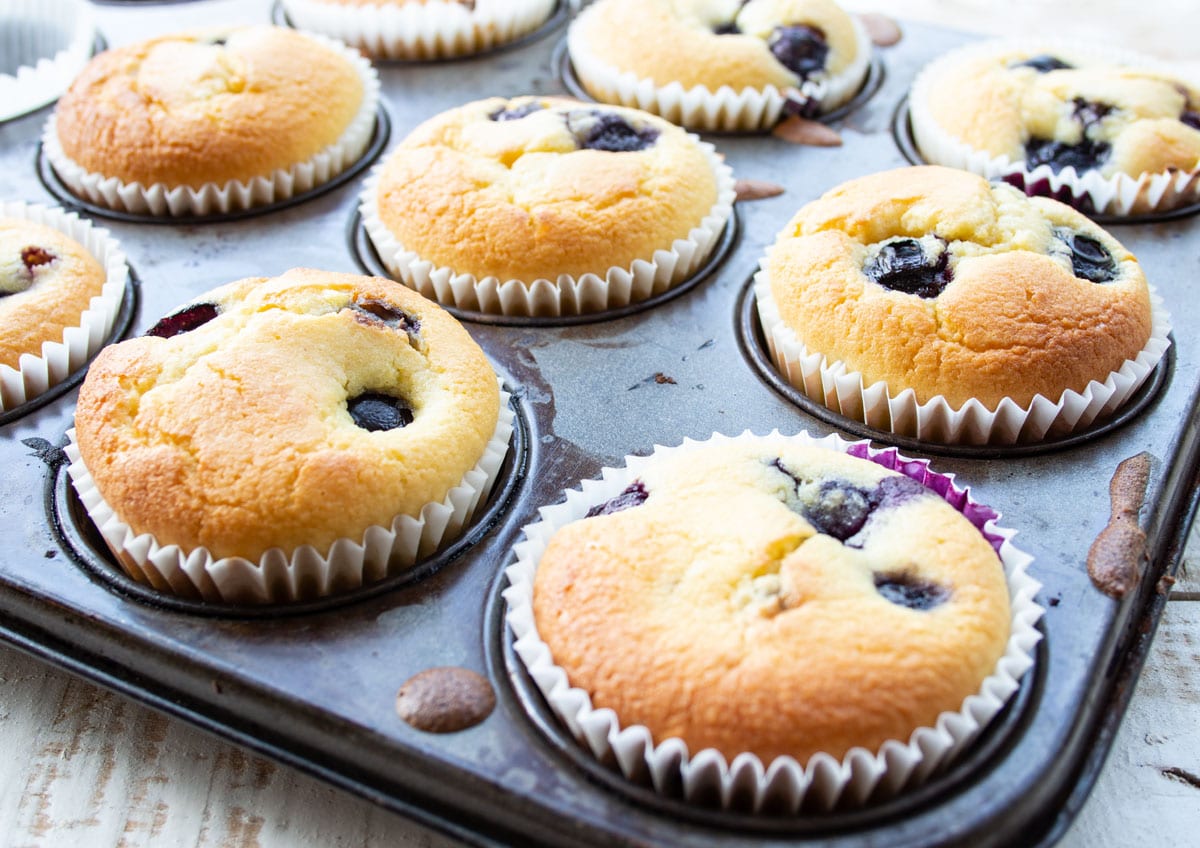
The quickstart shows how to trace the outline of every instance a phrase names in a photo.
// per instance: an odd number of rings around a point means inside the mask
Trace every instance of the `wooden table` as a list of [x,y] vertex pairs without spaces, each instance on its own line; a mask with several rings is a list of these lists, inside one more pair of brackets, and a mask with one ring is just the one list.
[[[0,846],[61,845],[108,846],[249,846],[333,845],[444,846],[455,844],[400,817],[286,767],[275,764],[0,645],[0,748],[6,761],[0,769]],[[1096,787],[1061,845],[1065,848],[1130,845],[1150,839],[1156,847],[1200,845],[1200,537],[1193,533],[1185,560],[1185,574],[1175,588],[1129,710]],[[1179,60],[1199,60],[1200,4],[1195,0],[1057,0],[1013,0],[1001,4],[985,0],[866,0],[844,4],[856,8],[888,8],[893,14],[979,31],[1013,33],[1031,30],[1098,37],[1119,33],[1124,43]],[[199,23],[184,5],[139,9],[138,15],[159,17],[163,32]],[[260,21],[261,12],[235,0],[226,0],[223,19]],[[118,32],[108,31],[111,42],[122,43]]]

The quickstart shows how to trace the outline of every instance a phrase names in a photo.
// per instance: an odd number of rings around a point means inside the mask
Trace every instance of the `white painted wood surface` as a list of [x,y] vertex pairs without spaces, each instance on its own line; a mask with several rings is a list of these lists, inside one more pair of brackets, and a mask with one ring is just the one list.
[[[222,846],[413,846],[444,848],[454,844],[400,817],[79,680],[0,645],[0,846]],[[1157,848],[1200,845],[1200,787],[1188,779],[1200,775],[1200,542],[1194,533],[1188,554],[1189,574],[1176,588],[1129,710],[1094,792],[1061,844],[1065,848],[1099,848],[1150,842]],[[1180,60],[1199,60],[1200,0],[848,0],[846,6],[880,8],[896,15],[980,31],[1005,32],[1023,31],[1115,37],[1128,44]],[[216,4],[138,8],[138,31],[162,31],[217,22],[261,22],[266,1],[223,0]],[[113,44],[128,42],[128,29],[105,27]],[[127,8],[97,7],[105,19],[134,14]]]

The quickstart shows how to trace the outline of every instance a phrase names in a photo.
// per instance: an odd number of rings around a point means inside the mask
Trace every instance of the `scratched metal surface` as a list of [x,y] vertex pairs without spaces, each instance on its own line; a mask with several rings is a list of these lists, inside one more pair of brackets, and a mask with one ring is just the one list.
[[[761,382],[743,356],[734,332],[737,295],[763,249],[798,206],[849,177],[904,164],[889,132],[892,109],[923,62],[968,37],[911,24],[903,42],[883,53],[888,75],[878,96],[842,123],[843,148],[799,148],[771,138],[713,137],[740,177],[773,180],[787,187],[782,197],[742,206],[742,235],[720,272],[676,300],[627,318],[572,327],[497,327],[471,323],[467,327],[520,392],[531,424],[529,466],[502,521],[467,555],[418,584],[315,614],[253,620],[205,616],[158,607],[115,593],[71,562],[50,527],[43,498],[50,472],[21,440],[61,441],[73,411],[74,391],[0,429],[0,627],[10,641],[475,842],[520,840],[562,844],[758,845],[820,837],[844,845],[990,844],[1054,839],[1098,768],[1161,607],[1150,578],[1137,596],[1118,604],[1095,591],[1083,570],[1087,546],[1108,519],[1108,478],[1120,460],[1145,449],[1157,458],[1144,520],[1160,567],[1172,562],[1196,466],[1191,408],[1198,393],[1196,347],[1190,333],[1200,307],[1188,295],[1200,263],[1198,221],[1115,227],[1116,235],[1135,251],[1172,312],[1178,348],[1173,379],[1145,415],[1106,438],[1046,456],[989,460],[936,458],[935,468],[953,472],[1022,532],[1018,543],[1036,557],[1033,574],[1044,583],[1046,646],[1039,671],[992,759],[968,774],[956,770],[900,804],[831,818],[809,816],[759,829],[638,801],[596,782],[544,740],[515,699],[495,630],[499,576],[521,527],[565,488],[630,454],[716,432],[832,429],[790,405]],[[243,275],[273,275],[296,265],[355,270],[343,231],[355,205],[356,182],[303,205],[237,223],[170,226],[111,223],[142,280],[135,334],[189,297]],[[384,92],[397,140],[426,116],[482,95],[561,92],[549,63],[557,33],[515,51],[457,64],[383,67]],[[438,665],[461,665],[489,674],[501,698],[495,713],[479,727],[451,736],[422,736],[393,714],[394,692],[411,674]],[[0,127],[0,197],[51,203],[32,166],[45,110]],[[165,16],[135,16],[114,8],[100,12],[112,44],[168,29]],[[238,13],[267,19],[267,2],[238,4]],[[210,2],[176,7],[228,10],[233,4]]]

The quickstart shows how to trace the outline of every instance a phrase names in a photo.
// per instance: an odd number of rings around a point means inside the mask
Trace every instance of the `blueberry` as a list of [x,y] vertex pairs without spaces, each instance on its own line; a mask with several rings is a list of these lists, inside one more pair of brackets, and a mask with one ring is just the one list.
[[1078,172],[1095,168],[1107,160],[1112,148],[1107,142],[1084,139],[1078,144],[1072,145],[1057,141],[1034,137],[1027,142],[1025,159],[1027,168],[1032,169],[1043,164],[1048,165],[1056,173],[1068,167],[1072,167]]
[[404,427],[412,422],[414,418],[412,410],[399,399],[391,396],[377,393],[365,393],[347,401],[349,414],[358,427],[371,432],[386,431]]
[[652,128],[637,129],[620,116],[613,113],[593,112],[586,114],[590,121],[580,121],[576,112],[567,116],[569,128],[574,123],[581,124],[579,129],[572,129],[582,148],[612,152],[634,152],[646,149],[654,144],[659,135],[659,131]]
[[914,479],[904,475],[884,477],[879,483],[877,500],[880,507],[891,507],[898,506],[916,497],[923,496],[930,494],[930,490],[921,483]]
[[642,505],[647,499],[649,494],[643,482],[637,480],[621,493],[613,498],[601,504],[594,506],[587,511],[586,518],[611,514]]
[[831,536],[843,542],[855,535],[863,528],[876,505],[871,493],[850,485],[836,481],[824,481],[813,502],[803,505],[803,515],[818,533]]
[[929,610],[948,600],[950,593],[946,588],[933,583],[927,582],[906,573],[876,574],[873,579],[876,589],[882,597],[894,604],[916,610]]
[[28,246],[21,249],[20,254],[21,259],[27,270],[31,271],[36,267],[48,264],[54,261],[57,257],[52,253],[44,248],[33,246]]
[[930,258],[919,241],[912,239],[899,239],[883,245],[875,256],[864,268],[864,273],[876,283],[888,289],[927,298],[937,297],[953,279],[953,273],[949,266],[950,253],[948,248],[944,249],[936,260]]
[[733,19],[731,21],[719,24],[713,27],[713,33],[717,35],[732,35],[739,34],[742,32]]
[[775,27],[768,39],[768,48],[778,61],[802,79],[806,79],[811,75],[824,69],[829,50],[824,32],[817,28],[801,24]]
[[420,328],[420,320],[384,301],[372,299],[354,300],[350,308],[356,312],[356,318],[366,323],[373,323],[380,322],[393,329],[397,329],[412,333],[416,333]]
[[1074,106],[1073,113],[1073,118],[1083,126],[1085,131],[1100,123],[1105,118],[1115,110],[1114,106],[1077,97],[1073,101]]
[[198,303],[184,307],[177,312],[163,318],[147,331],[146,335],[167,338],[179,335],[196,329],[217,317],[219,310],[216,305],[209,303]]
[[1073,272],[1076,277],[1095,283],[1107,283],[1117,278],[1117,264],[1109,251],[1098,241],[1088,236],[1076,233],[1065,228],[1057,228],[1054,235],[1061,240],[1070,251]]
[[518,120],[526,117],[545,108],[543,105],[535,101],[531,101],[512,109],[503,107],[489,114],[490,120],[502,122]]
[[1200,111],[1190,110],[1185,110],[1180,117],[1180,121],[1189,127],[1200,130]]
[[1039,73],[1045,73],[1056,70],[1073,69],[1074,66],[1056,57],[1045,54],[1041,54],[1021,62],[1013,63],[1009,68],[1029,67],[1034,69]]

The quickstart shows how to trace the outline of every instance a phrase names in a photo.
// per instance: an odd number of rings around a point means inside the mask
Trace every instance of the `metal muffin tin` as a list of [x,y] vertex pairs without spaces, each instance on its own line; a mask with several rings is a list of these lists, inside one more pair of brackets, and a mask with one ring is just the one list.
[[[66,391],[0,425],[0,497],[9,519],[0,523],[0,637],[68,669],[391,807],[470,844],[757,846],[807,843],[855,846],[1050,844],[1063,833],[1100,770],[1165,603],[1158,578],[1176,570],[1196,500],[1200,454],[1196,410],[1200,389],[1196,344],[1185,330],[1200,322],[1200,306],[1190,295],[1200,237],[1195,219],[1115,227],[1115,234],[1136,252],[1173,315],[1177,347],[1130,419],[1047,454],[991,448],[933,457],[934,469],[955,474],[1020,533],[1016,544],[1031,553],[1047,610],[1037,664],[1008,708],[959,762],[914,791],[860,808],[771,818],[688,807],[630,785],[589,758],[553,721],[511,654],[500,595],[512,545],[542,505],[626,455],[719,432],[833,431],[828,418],[807,412],[768,378],[746,344],[745,284],[764,249],[799,206],[848,178],[905,164],[891,133],[895,106],[922,64],[968,37],[910,24],[902,43],[881,53],[887,72],[879,92],[841,122],[843,148],[800,148],[769,136],[714,136],[738,177],[772,180],[787,187],[784,196],[740,206],[740,233],[721,267],[690,289],[654,305],[583,324],[467,322],[512,389],[522,421],[508,475],[462,544],[417,575],[316,605],[247,611],[163,598],[116,573],[67,491],[58,450],[71,423],[75,392]],[[161,226],[105,221],[140,272],[136,334],[181,303],[221,283],[303,265],[353,272],[357,181],[254,219]],[[436,112],[482,96],[563,92],[550,61],[557,37],[548,34],[521,47],[465,62],[382,66],[383,91],[397,139]],[[1140,522],[1148,537],[1148,565],[1137,590],[1119,602],[1102,595],[1087,578],[1085,552],[1109,518],[1108,480],[1120,461],[1144,450],[1154,455],[1153,474]],[[498,696],[497,708],[483,724],[456,734],[431,735],[412,729],[394,714],[395,691],[412,675],[435,666],[463,666],[486,674]],[[0,196],[52,204],[34,165],[45,111],[0,126]],[[148,34],[131,11],[100,10],[102,25],[118,21],[125,39]],[[905,444],[909,455],[940,454],[936,445]]]

